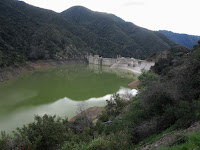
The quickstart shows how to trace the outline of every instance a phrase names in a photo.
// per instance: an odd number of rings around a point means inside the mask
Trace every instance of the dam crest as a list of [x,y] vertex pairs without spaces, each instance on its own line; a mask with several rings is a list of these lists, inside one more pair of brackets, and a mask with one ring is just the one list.
[[132,71],[132,72],[140,74],[143,69],[146,70],[150,70],[151,66],[154,66],[155,64],[155,62],[153,61],[142,60],[133,58],[128,58],[117,56],[117,58],[107,58],[99,57],[99,55],[91,55],[87,56],[88,63],[91,64],[103,66],[108,66],[112,68],[117,68],[126,69]]

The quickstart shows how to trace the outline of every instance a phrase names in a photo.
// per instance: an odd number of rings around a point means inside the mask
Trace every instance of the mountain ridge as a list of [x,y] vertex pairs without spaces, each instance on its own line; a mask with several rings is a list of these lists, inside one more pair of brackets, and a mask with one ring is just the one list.
[[191,35],[182,33],[176,33],[171,31],[165,30],[160,30],[157,32],[159,32],[163,34],[176,43],[184,46],[190,49],[192,49],[194,45],[195,45],[199,42],[197,41],[200,40],[200,36],[195,35]]
[[[60,14],[53,11],[44,9],[30,5],[20,1],[14,0],[0,0],[0,6],[0,67],[4,67],[12,65],[18,65],[27,61],[27,60],[50,59],[65,59],[84,58],[87,53],[98,54],[104,57],[115,57],[119,55],[126,57],[133,57],[143,59],[145,59],[153,53],[159,51],[163,51],[177,45],[162,34],[139,27],[120,18],[112,14],[110,14],[92,11],[81,6],[77,7],[77,6],[70,8]],[[73,10],[74,14],[69,12]],[[83,18],[83,14],[87,14]],[[77,17],[81,14],[81,18]],[[68,15],[65,15],[67,11]],[[74,21],[75,18],[78,19]]]
[[[102,38],[106,38],[113,42],[118,44],[121,45],[122,50],[125,46],[126,47],[124,51],[122,52],[117,52],[122,55],[125,54],[126,56],[133,55],[131,56],[138,58],[142,56],[140,55],[144,55],[143,59],[147,57],[148,54],[145,55],[144,51],[150,51],[149,48],[154,49],[151,51],[156,51],[152,44],[148,43],[150,41],[155,44],[154,45],[158,46],[159,44],[162,45],[159,49],[163,50],[164,48],[165,50],[169,48],[167,45],[172,45],[174,46],[170,40],[169,42],[166,37],[161,34],[135,25],[135,24],[128,22],[126,22],[122,19],[112,14],[103,13],[99,12],[92,11],[84,7],[80,6],[75,6],[73,7],[68,9],[62,12],[61,13],[62,16],[66,18],[66,20],[75,24],[75,25],[79,25],[96,34]],[[134,47],[135,54],[126,52],[126,49],[129,49],[130,47]],[[146,44],[148,45],[146,46],[142,46]],[[100,55],[104,55],[101,52]],[[150,40],[155,39],[152,41]],[[87,15],[84,14],[86,13]],[[162,47],[167,47],[165,48]]]

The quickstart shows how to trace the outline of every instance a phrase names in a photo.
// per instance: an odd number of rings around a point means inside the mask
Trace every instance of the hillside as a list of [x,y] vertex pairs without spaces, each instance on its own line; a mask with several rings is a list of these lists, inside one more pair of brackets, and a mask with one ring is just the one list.
[[21,63],[28,60],[37,59],[46,59],[51,58],[56,59],[60,59],[60,57],[65,57],[69,58],[80,57],[83,55],[86,50],[86,44],[77,37],[72,34],[69,30],[77,28],[73,25],[72,25],[66,21],[56,13],[52,11],[38,8],[32,6],[20,1],[10,0],[0,0],[0,21],[1,19],[0,28],[0,66],[8,66],[12,64],[16,64]]
[[[145,59],[151,54],[157,51],[167,50],[171,47],[175,46],[175,44],[160,33],[151,31],[137,26],[134,23],[126,22],[120,18],[112,14],[103,13],[99,12],[92,11],[84,7],[80,6],[75,6],[61,13],[62,16],[66,18],[66,20],[78,26],[83,27],[88,30],[88,34],[83,36],[79,36],[82,40],[91,45],[91,48],[97,50],[98,54],[107,57],[112,57],[119,53],[122,56],[128,57],[132,57]],[[89,36],[91,39],[90,41],[88,38]]]
[[50,10],[38,8],[27,4],[21,1],[13,0],[1,0],[0,5],[0,67],[3,67],[11,65],[17,65],[28,60],[47,59],[68,59],[83,58],[87,53],[98,54],[107,57],[116,57],[116,55],[121,54],[121,56],[126,56],[146,59],[145,58],[154,52],[165,50],[175,45],[174,43],[161,34],[141,28],[131,23],[128,23],[117,17],[110,14],[94,12],[82,7],[73,7],[59,14]]
[[193,45],[197,44],[198,40],[200,40],[200,36],[196,36],[192,35],[184,34],[175,33],[170,31],[162,30],[157,31],[163,34],[173,41],[178,44],[186,47],[190,49],[194,48],[193,47]]
[[[58,118],[55,116],[43,115],[45,116],[35,116],[34,121],[20,128],[16,129],[13,135],[8,135],[3,132],[0,138],[0,149],[5,150],[12,149],[51,150],[57,149],[64,150],[120,150],[168,150],[182,150],[199,149],[200,137],[200,52],[200,41],[195,45],[193,51],[181,46],[170,49],[157,56],[163,56],[158,58],[155,66],[150,72],[144,71],[139,77],[138,94],[132,98],[127,95],[129,99],[125,99],[116,94],[111,97],[104,108],[91,108],[84,111],[84,107],[80,107],[81,113],[71,120]],[[93,115],[93,110],[97,111]]]

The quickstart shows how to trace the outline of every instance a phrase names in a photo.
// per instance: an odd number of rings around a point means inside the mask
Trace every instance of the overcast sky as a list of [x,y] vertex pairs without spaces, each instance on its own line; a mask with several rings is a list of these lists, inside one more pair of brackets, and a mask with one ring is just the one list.
[[23,0],[25,2],[39,7],[53,10],[57,12],[61,12],[73,6],[80,5],[88,8],[95,11],[105,12],[114,14],[125,20],[133,23],[139,26],[152,30],[168,30],[179,33],[183,33],[195,35],[200,35],[200,0]]

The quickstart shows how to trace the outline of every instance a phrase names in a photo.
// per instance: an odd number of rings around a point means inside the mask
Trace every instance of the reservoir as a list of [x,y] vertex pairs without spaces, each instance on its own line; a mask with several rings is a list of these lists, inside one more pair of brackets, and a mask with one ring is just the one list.
[[97,106],[105,106],[106,102],[105,101],[110,99],[111,95],[115,93],[125,94],[131,91],[127,85],[137,77],[133,73],[122,69],[112,69],[108,67],[104,67],[92,65],[82,64],[64,64],[66,65],[54,66],[40,69],[26,73],[15,79],[0,83],[0,131],[6,131],[10,132],[16,128],[28,123],[34,119],[34,115],[45,115],[43,114],[55,115],[69,118],[69,119],[77,114],[77,107],[80,103],[84,103],[84,106],[88,107]]

